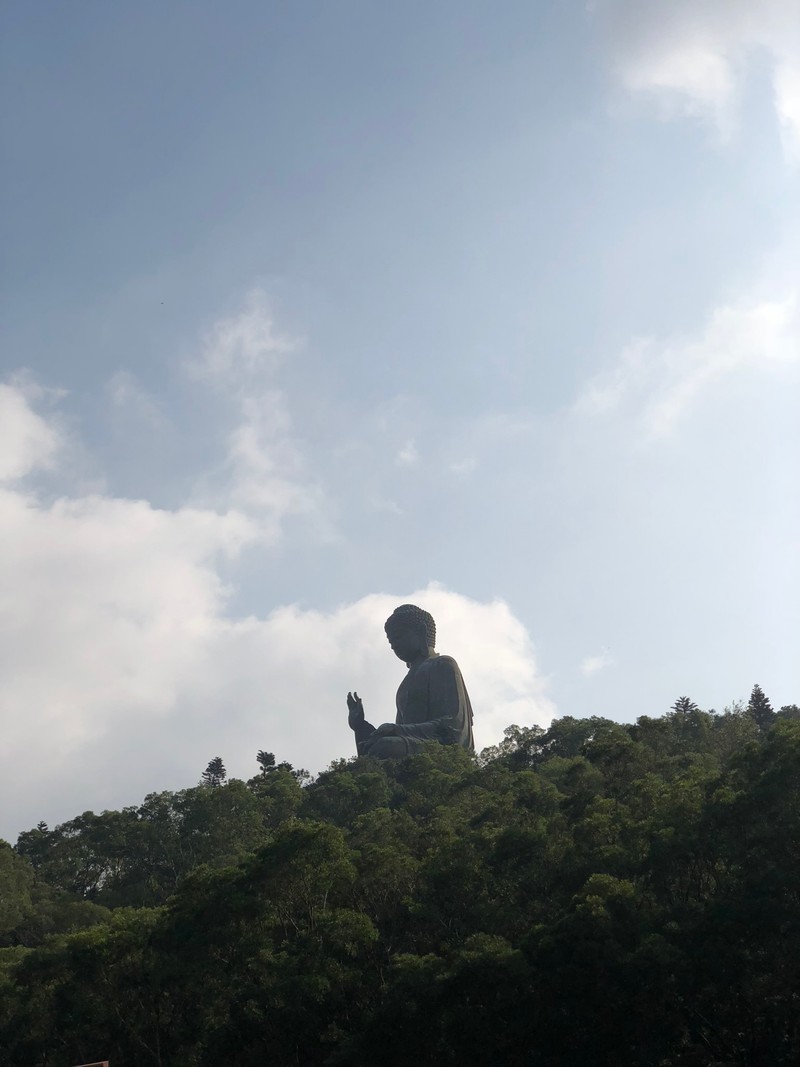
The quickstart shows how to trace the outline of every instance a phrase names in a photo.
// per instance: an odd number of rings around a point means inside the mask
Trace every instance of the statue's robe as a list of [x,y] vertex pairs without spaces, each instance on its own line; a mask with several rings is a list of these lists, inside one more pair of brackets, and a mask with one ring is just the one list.
[[358,754],[386,758],[397,758],[419,751],[425,742],[436,741],[440,743],[460,745],[469,752],[474,752],[472,724],[473,716],[470,702],[459,667],[453,657],[434,654],[410,667],[397,692],[396,736],[380,737],[370,743],[373,728],[367,721],[356,733]]

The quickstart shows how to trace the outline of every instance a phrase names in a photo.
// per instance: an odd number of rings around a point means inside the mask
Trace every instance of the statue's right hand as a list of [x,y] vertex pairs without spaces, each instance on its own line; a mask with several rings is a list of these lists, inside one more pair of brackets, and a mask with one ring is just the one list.
[[363,705],[361,699],[355,691],[347,694],[348,718],[348,722],[351,729],[355,730],[363,724],[365,720],[365,715]]

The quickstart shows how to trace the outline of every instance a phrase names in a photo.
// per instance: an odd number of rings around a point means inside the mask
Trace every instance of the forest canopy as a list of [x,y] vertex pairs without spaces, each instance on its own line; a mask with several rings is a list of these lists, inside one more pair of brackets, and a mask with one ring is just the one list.
[[227,778],[222,757],[212,757],[197,787],[148,795],[138,807],[81,815],[52,829],[43,823],[0,846],[0,1040],[8,1065],[61,1067],[108,1058],[112,1065],[344,1064],[677,1065],[786,1065],[800,1062],[800,707],[773,708],[758,686],[747,704],[714,714],[681,697],[666,715],[622,725],[605,718],[559,718],[547,729],[511,726],[502,743],[472,758],[459,749],[432,744],[422,753],[400,761],[340,760],[314,779],[261,749],[253,758],[259,772],[248,781]]

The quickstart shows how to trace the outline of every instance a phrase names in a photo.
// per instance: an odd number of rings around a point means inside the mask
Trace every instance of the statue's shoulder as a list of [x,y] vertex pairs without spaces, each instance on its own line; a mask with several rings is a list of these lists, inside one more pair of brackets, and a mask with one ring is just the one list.
[[460,672],[457,661],[453,657],[446,655],[438,654],[429,661],[434,669],[444,672]]

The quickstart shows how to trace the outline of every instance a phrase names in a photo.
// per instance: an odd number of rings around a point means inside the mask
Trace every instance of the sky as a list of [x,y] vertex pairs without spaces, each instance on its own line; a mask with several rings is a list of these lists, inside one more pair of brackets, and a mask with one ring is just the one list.
[[267,0],[56,4],[9,0],[0,11],[2,266],[0,394],[0,835],[12,841],[30,826],[140,802],[148,792],[192,786],[216,754],[235,777],[253,776],[259,748],[314,772],[354,752],[344,696],[357,688],[372,722],[393,720],[394,692],[405,670],[387,647],[382,623],[398,603],[416,602],[436,617],[439,650],[457,657],[473,702],[477,747],[496,743],[505,727],[599,714],[621,722],[665,713],[680,695],[719,712],[760,684],[775,706],[800,702],[800,12],[797,0],[594,0],[278,3]]

